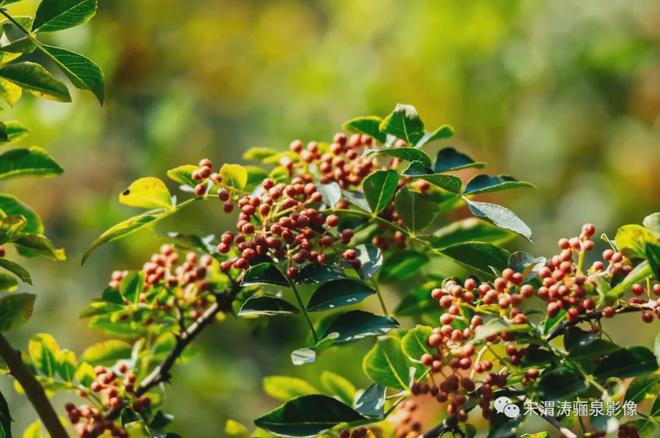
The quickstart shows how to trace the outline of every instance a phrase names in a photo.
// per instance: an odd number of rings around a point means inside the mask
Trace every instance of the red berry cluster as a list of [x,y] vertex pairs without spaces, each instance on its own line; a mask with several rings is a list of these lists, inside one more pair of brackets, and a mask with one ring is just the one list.
[[639,438],[639,432],[637,428],[633,425],[631,424],[622,424],[619,426],[618,433],[618,438]]
[[96,379],[91,383],[89,391],[83,390],[78,390],[78,395],[87,399],[90,403],[77,406],[72,403],[67,403],[65,407],[70,421],[74,424],[77,436],[83,438],[102,435],[106,430],[112,436],[117,437],[128,438],[128,433],[120,426],[112,421],[105,419],[102,412],[129,406],[138,413],[150,406],[151,401],[148,396],[136,397],[135,392],[136,377],[124,362],[117,364],[116,371],[99,365],[95,369]]
[[389,419],[394,428],[394,436],[397,438],[416,438],[421,434],[423,426],[422,419],[419,414],[420,410],[420,397],[411,397],[406,399],[399,405],[394,413]]
[[[207,306],[212,298],[210,291],[211,287],[207,278],[214,262],[213,258],[208,255],[199,256],[193,252],[187,252],[183,258],[172,245],[166,244],[161,246],[159,253],[153,254],[148,262],[143,265],[142,272],[144,280],[143,289],[138,298],[139,303],[150,303],[157,309],[170,312],[175,308],[181,310],[185,309],[189,318],[196,319]],[[128,273],[127,271],[115,271],[112,275],[109,287],[118,288]]]
[[338,435],[339,438],[366,438],[369,434],[370,429],[365,427],[358,427],[351,430],[347,429],[341,430]]
[[[281,261],[286,261],[288,266],[287,275],[294,278],[298,272],[299,266],[308,262],[323,264],[328,262],[331,247],[339,242],[347,245],[354,235],[351,229],[338,230],[339,217],[333,214],[325,216],[319,209],[323,197],[309,175],[293,177],[290,183],[276,183],[270,179],[264,180],[258,194],[242,196],[238,201],[240,211],[236,227],[237,233],[225,232],[220,237],[220,243],[217,248],[218,253],[226,254],[234,249],[238,255],[221,263],[221,270],[228,273],[231,268],[245,270],[261,256],[268,256]],[[354,266],[359,266],[355,251],[350,249],[342,255]]]
[[[337,133],[328,149],[324,151],[317,142],[309,142],[306,146],[299,140],[295,140],[291,143],[289,148],[298,159],[299,165],[306,167],[314,164],[321,174],[319,181],[324,184],[335,181],[341,188],[348,188],[352,186],[359,186],[364,178],[369,175],[377,164],[376,160],[362,155],[365,150],[373,147],[377,144],[372,137],[360,134],[353,134],[349,137],[343,133]],[[296,163],[288,157],[284,157],[280,163],[292,173]]]

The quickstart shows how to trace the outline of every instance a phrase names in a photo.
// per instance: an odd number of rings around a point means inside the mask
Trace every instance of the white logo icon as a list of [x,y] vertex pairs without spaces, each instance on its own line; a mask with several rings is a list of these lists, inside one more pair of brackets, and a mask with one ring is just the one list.
[[502,396],[497,398],[494,402],[494,407],[497,413],[503,414],[509,418],[517,418],[520,414],[520,409],[517,405],[513,404],[512,400],[506,396]]

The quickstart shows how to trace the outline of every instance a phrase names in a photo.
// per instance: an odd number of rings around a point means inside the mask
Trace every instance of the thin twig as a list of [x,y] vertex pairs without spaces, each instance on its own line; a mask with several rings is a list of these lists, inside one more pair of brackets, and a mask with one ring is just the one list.
[[7,365],[12,376],[19,382],[31,404],[34,408],[46,429],[52,438],[68,438],[68,434],[59,419],[42,386],[38,381],[32,372],[23,361],[20,352],[14,349],[6,338],[0,333],[0,356]]

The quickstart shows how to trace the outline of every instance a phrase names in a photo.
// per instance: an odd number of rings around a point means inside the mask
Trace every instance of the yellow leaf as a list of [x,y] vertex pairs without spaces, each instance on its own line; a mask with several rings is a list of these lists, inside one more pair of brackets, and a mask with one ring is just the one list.
[[129,206],[147,208],[164,208],[171,209],[174,207],[172,203],[170,192],[164,182],[158,178],[150,177],[144,177],[135,181],[124,191],[119,196],[119,202]]

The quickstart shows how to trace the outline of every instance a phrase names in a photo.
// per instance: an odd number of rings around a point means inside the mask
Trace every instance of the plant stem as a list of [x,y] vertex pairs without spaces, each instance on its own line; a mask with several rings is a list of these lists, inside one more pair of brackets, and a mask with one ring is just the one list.
[[372,277],[371,282],[375,289],[382,309],[385,315],[389,317],[389,314],[387,309],[383,298],[377,281]]
[[295,285],[292,281],[288,280],[289,283],[293,291],[302,312],[306,320],[312,334],[315,343],[318,343],[319,339],[317,335],[312,322],[309,316],[298,290]]
[[7,365],[12,376],[19,382],[31,404],[34,408],[46,429],[52,438],[68,438],[68,434],[60,421],[43,388],[31,371],[22,360],[20,352],[14,349],[6,338],[0,333],[0,356]]

